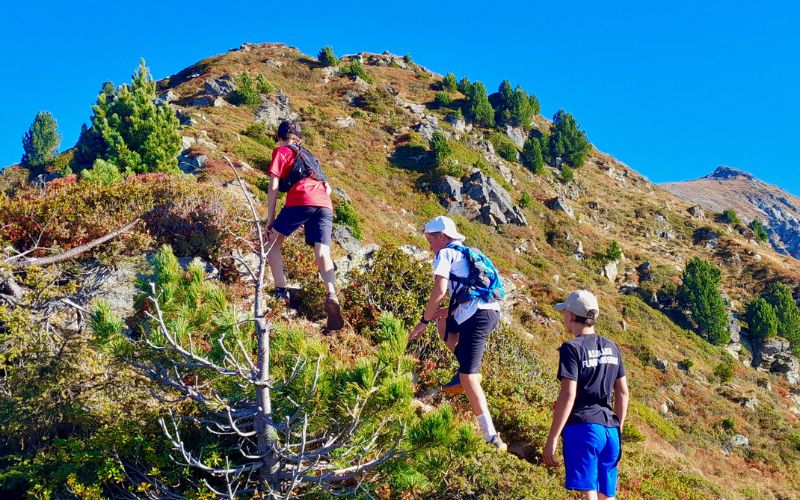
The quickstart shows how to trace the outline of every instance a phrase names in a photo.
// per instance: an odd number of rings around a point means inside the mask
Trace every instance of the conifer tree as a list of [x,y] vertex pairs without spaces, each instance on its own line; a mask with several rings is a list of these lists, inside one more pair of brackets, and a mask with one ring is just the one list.
[[521,155],[521,162],[533,172],[538,174],[544,172],[544,161],[540,143],[538,139],[534,138],[529,138],[525,141]]
[[495,125],[494,110],[488,99],[485,87],[481,82],[476,82],[470,86],[467,96],[468,102],[468,114],[474,121],[483,126],[488,127],[492,127]]
[[755,338],[761,340],[765,340],[776,335],[778,328],[778,320],[774,309],[764,298],[759,298],[752,301],[749,305],[747,311],[747,319],[750,329],[751,335]]
[[61,138],[61,134],[57,130],[57,123],[52,114],[46,111],[40,111],[36,116],[28,131],[24,135],[22,141],[24,153],[21,159],[21,163],[28,168],[33,168],[42,167],[54,158],[60,144]]
[[776,334],[789,340],[793,345],[800,344],[800,309],[793,297],[792,290],[784,283],[776,282],[768,289],[764,295],[764,299],[771,305],[775,312],[777,320],[777,330]]
[[548,146],[549,160],[554,161],[556,157],[561,157],[568,166],[575,168],[580,168],[585,162],[591,149],[591,145],[587,139],[584,131],[579,128],[578,124],[572,115],[563,110],[559,110],[553,118],[553,122]]
[[90,129],[84,129],[79,140],[75,161],[79,168],[91,165],[97,157],[118,166],[121,171],[144,172],[177,172],[177,156],[181,148],[181,139],[178,132],[179,122],[173,110],[167,105],[156,105],[155,84],[143,59],[133,78],[132,83],[123,85],[117,90],[109,81],[104,85],[93,108],[92,125]]
[[318,54],[318,59],[321,64],[326,67],[335,66],[339,65],[339,60],[337,56],[336,57],[333,51],[333,48],[329,46],[324,46]]
[[714,264],[694,256],[688,263],[683,273],[683,283],[678,292],[678,298],[681,306],[689,312],[692,320],[697,326],[699,334],[714,345],[721,345],[727,343],[731,336],[727,328],[727,311],[719,289],[721,278],[721,271]]
[[449,73],[442,79],[442,89],[450,93],[454,93],[458,90],[458,86],[455,75],[453,73]]

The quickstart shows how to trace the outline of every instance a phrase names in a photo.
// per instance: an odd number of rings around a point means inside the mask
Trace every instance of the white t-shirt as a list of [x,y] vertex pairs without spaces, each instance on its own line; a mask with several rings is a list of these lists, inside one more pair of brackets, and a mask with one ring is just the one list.
[[[464,278],[469,276],[469,266],[467,260],[461,252],[452,248],[444,248],[438,252],[433,262],[433,272],[434,276],[441,276],[449,279],[451,273],[455,276]],[[478,298],[475,298],[470,301],[459,304],[455,310],[454,315],[455,321],[460,324],[467,320],[479,309],[500,310],[498,301],[489,302],[485,302]],[[449,293],[452,298],[455,289],[458,285],[451,280],[449,282]]]

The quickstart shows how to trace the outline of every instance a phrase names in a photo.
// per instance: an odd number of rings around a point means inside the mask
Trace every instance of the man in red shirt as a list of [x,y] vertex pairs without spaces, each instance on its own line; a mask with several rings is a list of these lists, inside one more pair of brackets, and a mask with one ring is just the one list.
[[275,218],[278,191],[281,180],[287,178],[291,172],[299,151],[311,155],[307,151],[299,149],[303,135],[299,125],[295,120],[281,122],[278,128],[279,145],[273,150],[271,163],[268,171],[270,178],[268,193],[268,233],[272,247],[267,257],[273,275],[275,286],[275,296],[287,302],[289,298],[286,286],[281,248],[284,240],[302,225],[304,229],[306,242],[314,247],[315,257],[319,270],[327,289],[325,304],[328,330],[340,330],[344,324],[334,286],[334,267],[330,252],[333,217],[330,185],[324,180],[320,180],[313,175],[308,175],[295,182],[287,192],[285,205]]

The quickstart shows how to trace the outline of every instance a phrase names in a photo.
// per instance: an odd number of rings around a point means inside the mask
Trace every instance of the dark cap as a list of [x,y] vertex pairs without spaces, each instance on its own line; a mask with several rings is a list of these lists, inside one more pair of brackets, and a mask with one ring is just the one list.
[[280,123],[278,127],[277,132],[278,137],[283,139],[288,138],[289,134],[293,134],[299,137],[303,137],[303,133],[297,120],[285,120]]

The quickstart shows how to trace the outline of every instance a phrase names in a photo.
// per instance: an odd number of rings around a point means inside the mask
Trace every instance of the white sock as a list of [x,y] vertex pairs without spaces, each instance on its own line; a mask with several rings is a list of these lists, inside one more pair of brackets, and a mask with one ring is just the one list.
[[477,417],[477,420],[480,427],[485,440],[488,442],[495,434],[496,436],[496,431],[493,423],[491,415],[487,412]]

